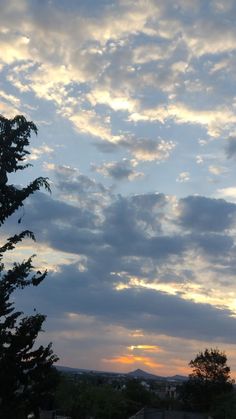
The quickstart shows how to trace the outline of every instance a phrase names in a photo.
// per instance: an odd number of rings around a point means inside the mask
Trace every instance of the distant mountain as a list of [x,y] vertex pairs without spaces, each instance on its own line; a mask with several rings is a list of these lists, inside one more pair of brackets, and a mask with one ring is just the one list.
[[158,380],[162,379],[163,381],[163,377],[158,376],[147,372],[140,369],[135,369],[137,370],[127,373],[126,375],[134,378],[147,379],[153,379]]
[[177,381],[181,382],[187,380],[187,377],[179,375],[176,375],[168,377],[158,376],[139,369],[136,370],[128,373],[126,375],[130,377],[136,378],[149,380],[151,379],[155,380],[159,380],[164,381],[162,380],[171,381]]
[[59,366],[57,365],[56,367],[59,372],[75,374],[87,374],[111,376],[126,376],[126,373],[123,373],[108,371],[93,370],[76,368],[63,366]]
[[57,366],[55,367],[59,370],[58,371],[67,373],[76,374],[94,374],[101,375],[126,376],[132,378],[137,378],[145,380],[149,380],[170,381],[177,381],[182,382],[188,379],[187,378],[187,377],[180,375],[176,375],[168,377],[158,376],[142,370],[141,369],[137,369],[128,373],[122,373],[103,371],[92,370],[84,369],[74,368],[63,366]]

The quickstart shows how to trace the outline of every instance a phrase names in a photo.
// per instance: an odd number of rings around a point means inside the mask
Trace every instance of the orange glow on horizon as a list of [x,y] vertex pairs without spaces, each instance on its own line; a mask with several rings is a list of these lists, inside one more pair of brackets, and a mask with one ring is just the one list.
[[151,368],[162,368],[165,366],[162,364],[158,363],[147,357],[143,356],[137,356],[129,354],[125,354],[127,355],[123,355],[106,359],[103,359],[103,362],[108,363],[116,363],[126,365],[130,365],[138,363]]

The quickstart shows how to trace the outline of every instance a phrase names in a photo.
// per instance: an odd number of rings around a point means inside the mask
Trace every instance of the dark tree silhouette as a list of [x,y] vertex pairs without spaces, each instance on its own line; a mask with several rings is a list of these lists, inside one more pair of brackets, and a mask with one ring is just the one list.
[[209,411],[214,401],[220,396],[232,391],[233,387],[233,381],[230,377],[230,368],[227,364],[227,357],[225,353],[221,352],[217,349],[205,349],[205,351],[198,353],[194,360],[191,360],[189,364],[192,369],[192,371],[187,382],[183,385],[181,393],[183,399],[187,406],[193,409],[193,410],[207,412]]
[[[34,234],[30,231],[26,230],[7,239],[7,242],[0,244],[0,417],[6,419],[17,419],[26,418],[29,412],[34,412],[37,418],[41,401],[49,395],[54,384],[54,380],[51,380],[53,364],[58,358],[53,352],[51,345],[35,347],[36,340],[46,316],[38,313],[30,316],[24,316],[22,312],[16,310],[14,303],[11,298],[13,292],[17,289],[23,289],[29,285],[37,286],[45,277],[48,272],[35,271],[32,263],[33,257],[20,263],[14,263],[11,269],[7,270],[3,261],[4,254],[8,251],[14,249],[26,236],[34,240]],[[29,164],[24,164],[24,159],[30,153],[26,150],[32,132],[37,133],[37,129],[33,122],[29,122],[22,116],[17,116],[12,119],[7,119],[0,115],[0,225],[19,208],[23,206],[25,199],[43,186],[50,191],[47,179],[40,177],[36,179],[24,188],[17,187],[8,183],[8,175],[19,170],[25,169]]]

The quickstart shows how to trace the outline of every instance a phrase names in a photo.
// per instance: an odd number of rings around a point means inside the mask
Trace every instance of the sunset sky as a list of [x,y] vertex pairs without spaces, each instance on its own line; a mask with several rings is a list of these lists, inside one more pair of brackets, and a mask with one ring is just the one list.
[[[161,375],[187,374],[189,361],[201,350],[213,346],[225,351],[234,376],[236,377],[236,62],[236,1],[229,0],[0,0],[0,113],[7,117],[22,114],[35,122],[39,130],[38,137],[32,136],[30,162],[33,166],[10,180],[18,185],[24,185],[37,176],[50,177],[52,195],[42,190],[27,201],[25,206],[6,223],[2,232],[4,239],[14,232],[29,228],[35,232],[37,243],[26,242],[17,248],[12,260],[36,253],[35,267],[49,270],[48,276],[39,287],[16,294],[16,303],[29,314],[35,308],[48,316],[40,340],[45,343],[51,341],[62,366],[126,372],[139,368]],[[20,214],[22,223],[16,224]]]

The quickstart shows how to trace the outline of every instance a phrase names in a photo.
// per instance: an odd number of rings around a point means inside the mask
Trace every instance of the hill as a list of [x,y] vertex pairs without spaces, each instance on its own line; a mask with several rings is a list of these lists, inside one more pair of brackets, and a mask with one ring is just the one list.
[[74,368],[63,366],[57,366],[58,371],[66,373],[77,374],[89,374],[100,375],[111,376],[109,375],[116,376],[121,376],[146,380],[170,381],[177,381],[181,382],[186,380],[188,378],[187,377],[180,375],[176,375],[168,377],[158,376],[142,370],[141,369],[137,369],[133,371],[126,373],[120,373],[108,371],[101,371],[84,369]]

